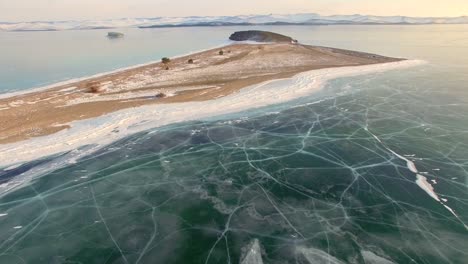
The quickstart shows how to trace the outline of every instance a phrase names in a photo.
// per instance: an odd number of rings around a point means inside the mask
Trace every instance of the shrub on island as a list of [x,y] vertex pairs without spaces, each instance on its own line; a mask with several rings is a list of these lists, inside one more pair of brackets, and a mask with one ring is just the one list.
[[220,50],[219,53],[219,55],[222,55],[220,56],[224,55],[224,51],[222,50]]
[[87,83],[86,86],[86,92],[91,93],[100,93],[104,91],[101,86],[97,83]]
[[193,59],[189,59],[188,62],[188,64],[193,64],[194,62],[194,60]]
[[159,93],[158,93],[154,96],[157,98],[165,98],[166,96],[167,95],[161,92]]
[[167,64],[171,62],[170,58],[166,57],[164,57],[161,59],[162,63]]

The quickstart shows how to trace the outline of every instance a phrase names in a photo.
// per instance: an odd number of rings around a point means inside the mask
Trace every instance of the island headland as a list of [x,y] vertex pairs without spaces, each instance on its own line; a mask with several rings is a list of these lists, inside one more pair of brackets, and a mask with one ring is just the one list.
[[265,31],[253,30],[249,30],[247,31],[239,31],[232,34],[229,38],[230,40],[235,41],[249,41],[260,42],[269,43],[267,42],[276,43],[295,43],[299,42],[291,37],[276,33]]
[[233,33],[231,40],[247,40],[261,42],[269,42],[255,44],[237,43],[176,58],[164,58],[159,62],[62,85],[58,85],[48,89],[0,99],[0,144],[12,143],[36,137],[52,134],[70,127],[70,123],[74,121],[93,118],[120,110],[152,104],[167,104],[213,100],[238,92],[243,88],[276,79],[288,78],[303,72],[319,69],[387,63],[401,61],[401,59],[360,52],[331,48],[299,44],[289,37],[270,32],[254,31]]

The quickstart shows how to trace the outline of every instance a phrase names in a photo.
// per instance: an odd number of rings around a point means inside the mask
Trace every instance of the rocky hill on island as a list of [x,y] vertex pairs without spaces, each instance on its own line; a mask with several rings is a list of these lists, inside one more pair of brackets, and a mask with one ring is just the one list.
[[239,31],[232,34],[229,38],[230,40],[235,41],[249,41],[262,42],[285,43],[297,43],[297,40],[294,39],[288,36],[283,35],[276,33],[265,31],[254,30],[250,30],[248,31]]
[[123,38],[124,36],[124,34],[119,32],[108,32],[107,37],[112,39],[115,38]]

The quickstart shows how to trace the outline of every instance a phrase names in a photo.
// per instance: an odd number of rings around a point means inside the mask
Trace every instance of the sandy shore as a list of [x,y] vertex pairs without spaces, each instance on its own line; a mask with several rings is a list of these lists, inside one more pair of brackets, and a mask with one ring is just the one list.
[[[289,44],[235,44],[174,59],[167,64],[157,63],[64,85],[53,87],[47,90],[0,99],[0,144],[16,142],[35,137],[47,135],[70,128],[69,123],[74,121],[92,118],[120,110],[151,104],[165,104],[211,100],[235,93],[243,88],[271,80],[290,77],[299,73],[317,69],[375,64],[399,61],[398,59],[364,53],[328,48]],[[194,64],[188,63],[189,58],[193,60]],[[223,50],[224,54],[220,55],[219,50]],[[99,91],[93,94],[92,89]]]

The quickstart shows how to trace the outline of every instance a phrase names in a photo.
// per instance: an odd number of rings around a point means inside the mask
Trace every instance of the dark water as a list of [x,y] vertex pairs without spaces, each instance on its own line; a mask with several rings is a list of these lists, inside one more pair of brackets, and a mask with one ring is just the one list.
[[[468,47],[460,46],[448,36],[444,43],[455,43],[447,46],[435,41],[430,45],[419,35],[395,48],[407,52],[412,50],[431,63],[423,67],[332,81],[322,92],[290,103],[203,121],[178,124],[128,137],[74,164],[37,177],[25,186],[0,198],[0,225],[0,263],[324,263],[468,263],[468,231],[464,224],[468,223],[467,171],[468,167],[468,122],[467,61]],[[437,194],[440,203],[416,184],[416,174],[408,168],[407,160],[412,161]],[[34,167],[54,162],[47,160],[1,173],[10,180]],[[457,32],[458,39],[467,37]]]

